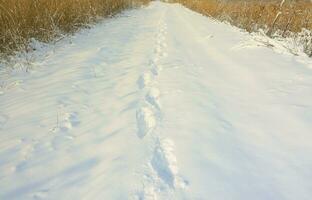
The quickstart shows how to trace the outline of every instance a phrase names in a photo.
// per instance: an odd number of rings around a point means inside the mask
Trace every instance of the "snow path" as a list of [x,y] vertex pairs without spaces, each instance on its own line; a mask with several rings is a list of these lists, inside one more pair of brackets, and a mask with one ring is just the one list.
[[46,58],[35,63],[36,67],[27,74],[1,75],[0,100],[0,199],[156,199],[205,199],[226,200],[230,199],[277,200],[310,200],[312,196],[312,79],[311,60],[275,51],[253,41],[251,36],[223,23],[219,23],[191,11],[179,5],[154,2],[148,7],[126,12],[117,18],[108,20],[88,31],[81,32],[74,37],[71,44],[64,43]]

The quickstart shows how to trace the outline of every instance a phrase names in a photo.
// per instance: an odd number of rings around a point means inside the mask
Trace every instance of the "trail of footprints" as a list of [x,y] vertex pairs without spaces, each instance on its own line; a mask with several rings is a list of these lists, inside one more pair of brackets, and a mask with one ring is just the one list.
[[144,190],[137,195],[138,199],[157,199],[157,196],[165,191],[171,193],[177,188],[183,188],[187,185],[187,181],[183,180],[178,174],[177,161],[174,152],[174,143],[168,139],[163,139],[158,136],[155,130],[161,121],[161,105],[159,100],[160,96],[160,91],[155,85],[158,76],[162,70],[162,67],[160,61],[168,55],[165,50],[167,46],[166,41],[167,28],[163,20],[160,20],[159,25],[159,30],[156,37],[156,41],[154,55],[150,62],[149,68],[138,80],[138,86],[142,92],[144,97],[142,99],[136,114],[138,131],[137,134],[139,138],[143,139],[150,135],[153,139],[153,153],[147,166],[148,170],[144,174],[145,179],[143,184]]
[[156,81],[157,77],[162,69],[159,62],[162,58],[166,56],[166,52],[163,50],[166,46],[165,40],[166,30],[166,26],[162,21],[159,23],[160,29],[158,33],[157,32],[157,37],[155,51],[155,56],[151,59],[149,68],[138,80],[138,86],[142,91],[144,97],[138,110],[137,111],[138,136],[138,137],[143,138],[152,131],[154,130],[157,125],[157,123],[160,119],[160,113],[161,109],[159,101],[160,93],[157,87],[154,86]]

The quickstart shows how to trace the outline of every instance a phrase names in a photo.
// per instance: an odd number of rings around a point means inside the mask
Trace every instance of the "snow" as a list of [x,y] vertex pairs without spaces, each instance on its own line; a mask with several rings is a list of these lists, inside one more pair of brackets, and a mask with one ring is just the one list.
[[44,58],[34,61],[32,69],[18,74],[15,70],[2,70],[0,93],[0,199],[180,199],[291,200],[310,200],[312,195],[312,70],[311,59],[303,56],[295,56],[284,51],[283,47],[270,40],[270,45],[260,42],[269,40],[251,35],[227,24],[217,22],[178,5],[153,2],[148,7],[125,12],[117,18],[106,20],[93,28],[76,34],[69,43],[60,41]]

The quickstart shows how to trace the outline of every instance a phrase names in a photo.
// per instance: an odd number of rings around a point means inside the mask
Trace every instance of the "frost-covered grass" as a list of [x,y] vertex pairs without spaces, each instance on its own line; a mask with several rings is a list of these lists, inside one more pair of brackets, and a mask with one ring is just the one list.
[[99,17],[108,16],[127,8],[147,3],[150,0],[22,0],[0,0],[0,53],[4,54],[11,53],[16,50],[29,50],[29,42],[33,39],[44,42],[48,42],[60,36],[65,33],[71,33],[91,22],[95,21]]
[[243,0],[233,1],[207,0],[173,0],[173,2],[178,2],[193,10],[220,20],[229,22],[233,25],[237,26],[246,30],[249,32],[253,32],[261,30],[264,30],[267,35],[274,38],[287,38],[287,40],[291,40],[298,45],[296,48],[300,48],[311,57],[312,55],[312,2],[303,0],[289,1],[284,0],[280,1],[273,0],[265,1],[258,1],[260,0],[250,1]]

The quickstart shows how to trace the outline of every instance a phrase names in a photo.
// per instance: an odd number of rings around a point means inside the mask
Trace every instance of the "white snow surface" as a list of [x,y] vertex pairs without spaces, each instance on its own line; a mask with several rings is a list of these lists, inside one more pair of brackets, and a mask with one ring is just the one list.
[[147,7],[125,12],[118,17],[106,20],[89,30],[82,31],[74,36],[71,43],[62,42],[47,56],[36,61],[32,69],[24,73],[5,70],[1,73],[0,102],[0,199],[6,200],[17,199],[92,199],[129,199],[148,200],[152,199],[255,200],[312,200],[312,76],[311,59],[301,56],[292,56],[276,44],[266,45],[253,36],[227,24],[217,22],[178,5],[153,2]]

